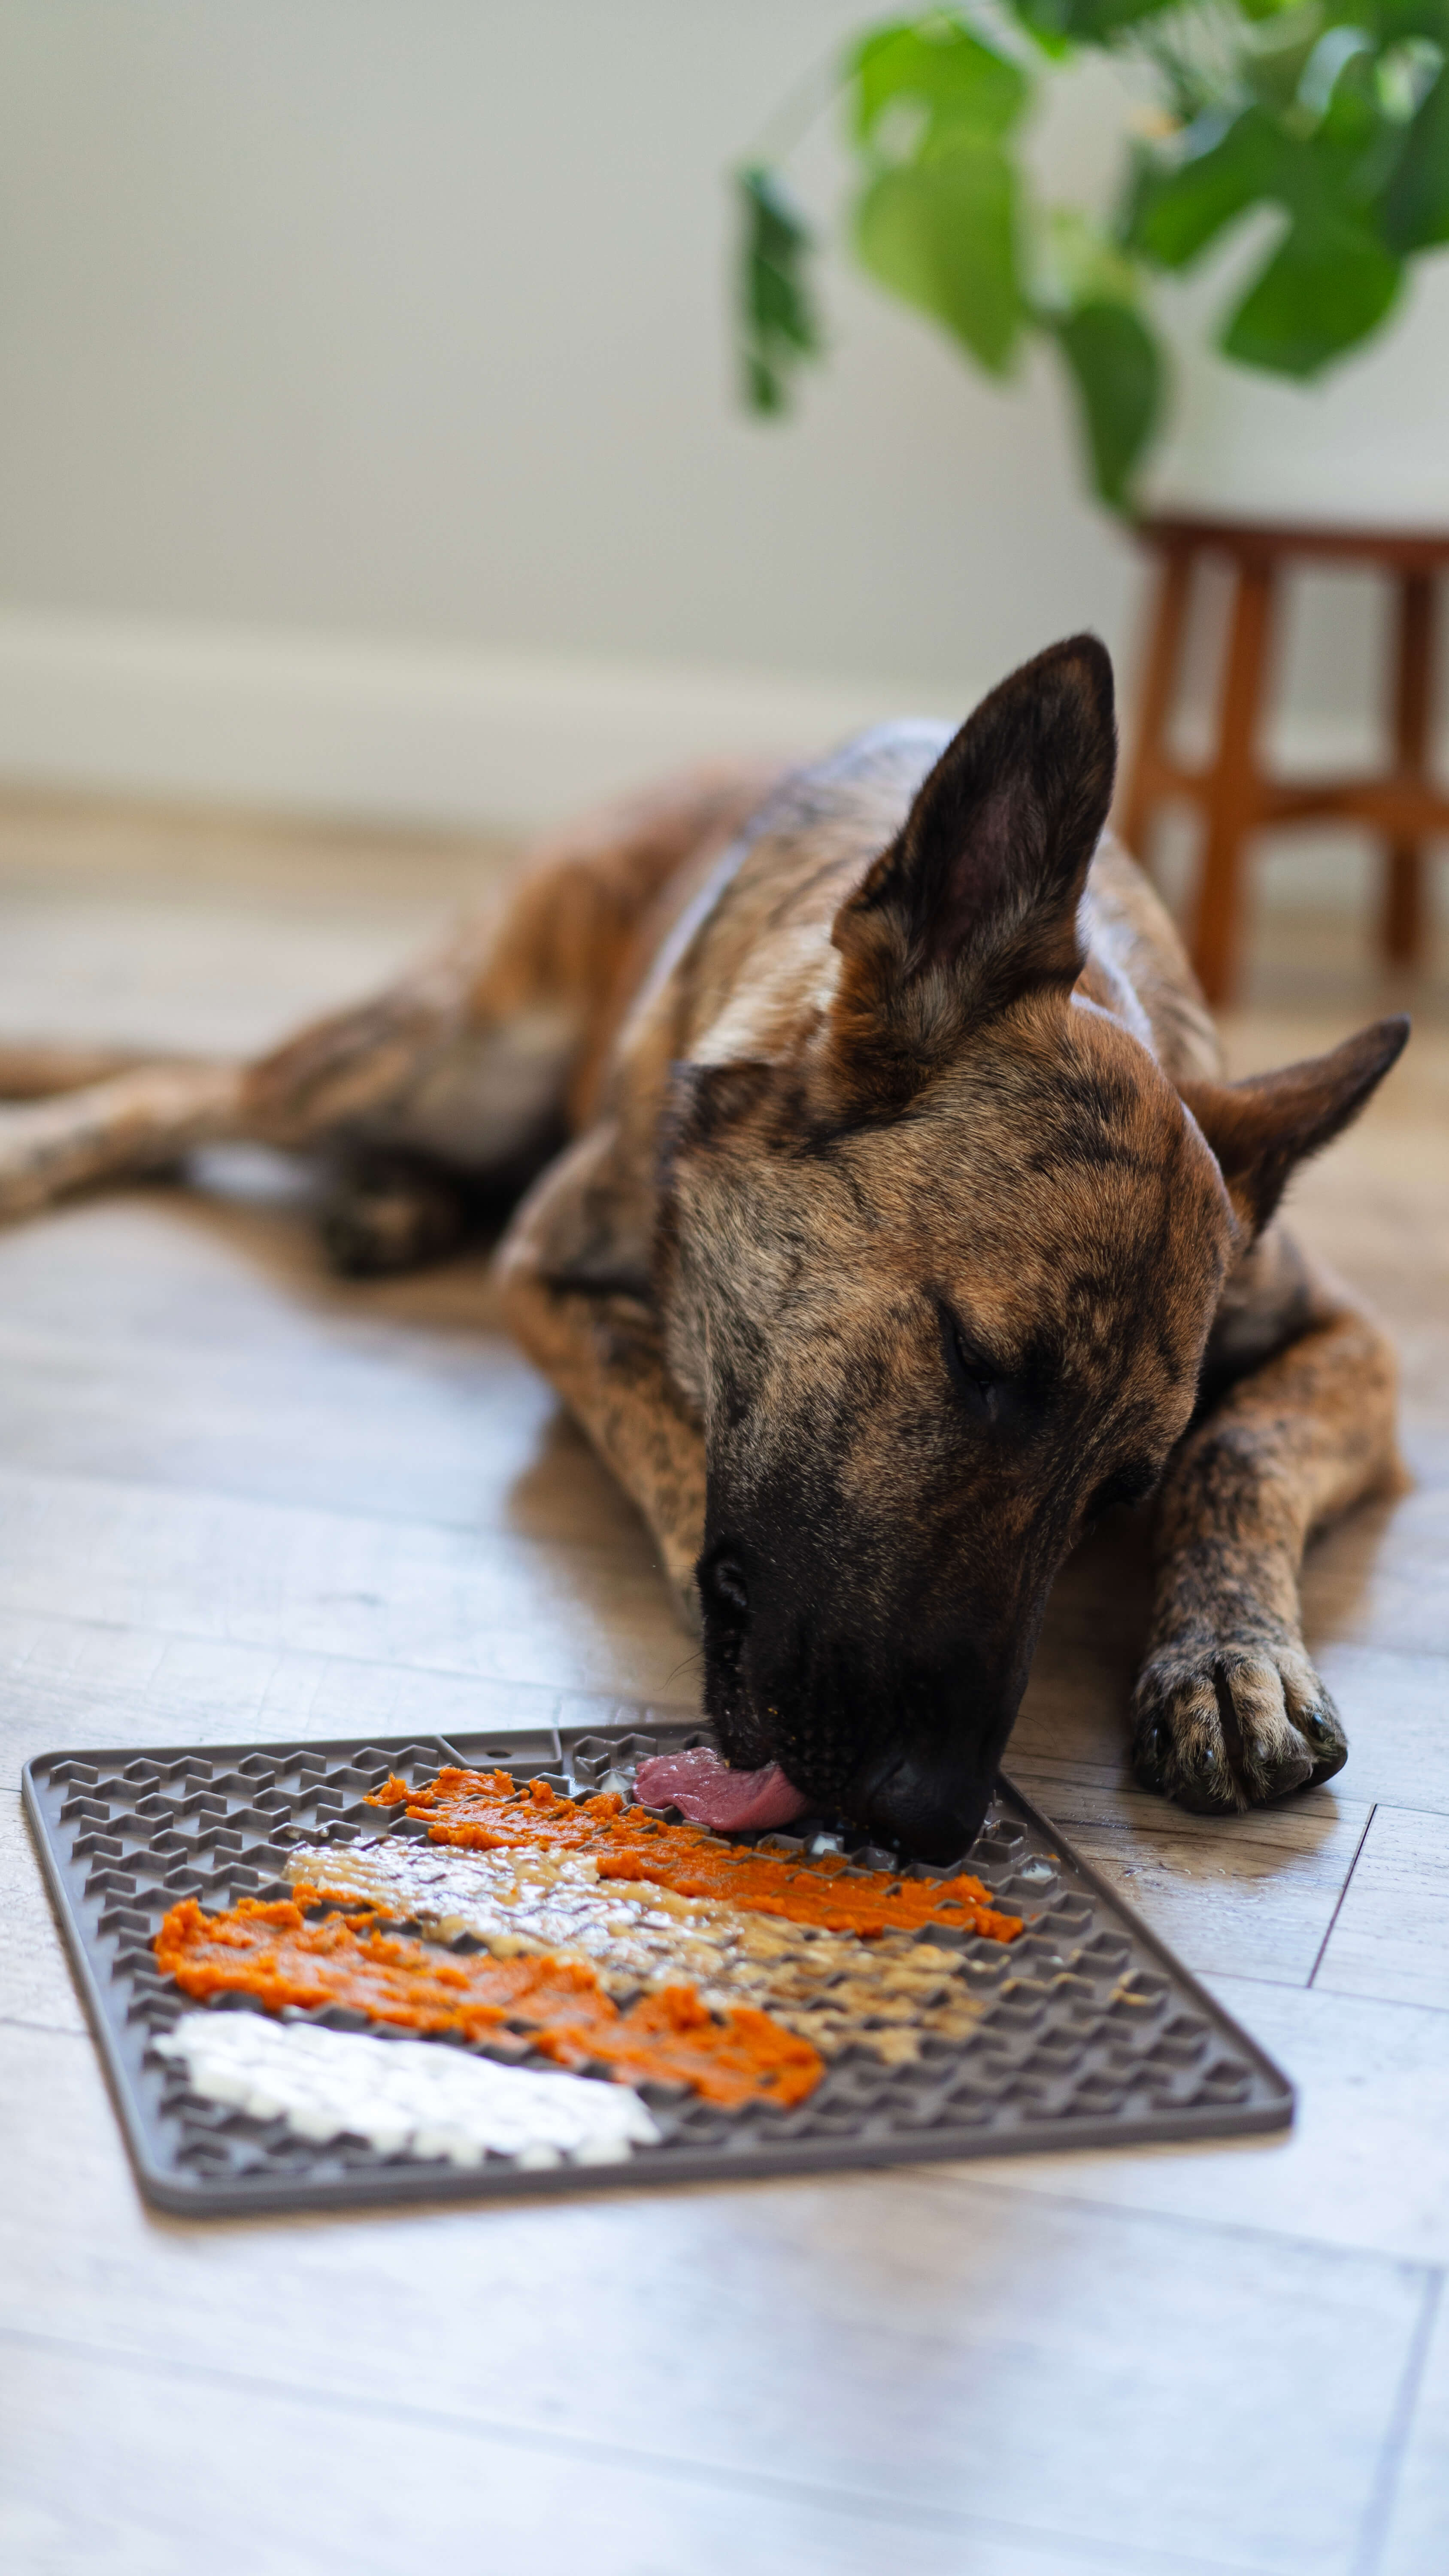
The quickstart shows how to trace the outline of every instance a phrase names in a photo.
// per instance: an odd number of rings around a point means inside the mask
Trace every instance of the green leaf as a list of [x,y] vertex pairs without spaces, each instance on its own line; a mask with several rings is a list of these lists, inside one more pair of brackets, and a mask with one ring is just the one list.
[[1322,7],[1293,8],[1267,21],[1242,44],[1238,68],[1240,81],[1250,98],[1281,114],[1303,98],[1303,83],[1318,55],[1325,55],[1325,69],[1330,85],[1346,54],[1366,43],[1362,30],[1335,25],[1324,35]]
[[1371,26],[1380,45],[1386,47],[1413,37],[1426,38],[1449,52],[1449,0],[1362,0],[1362,22]]
[[1324,213],[1297,220],[1232,316],[1219,340],[1224,353],[1247,365],[1304,380],[1376,329],[1395,300],[1402,274],[1400,262],[1366,229],[1341,215]]
[[1111,237],[1075,208],[1053,208],[1037,233],[1033,300],[1038,308],[1056,312],[1073,311],[1086,304],[1113,303],[1135,309],[1139,300],[1139,274],[1130,255]]
[[1054,320],[1051,326],[1069,370],[1079,404],[1097,492],[1109,506],[1121,510],[1129,506],[1131,479],[1161,415],[1166,376],[1159,346],[1141,315],[1117,302],[1095,302]]
[[1039,41],[1102,44],[1119,31],[1152,16],[1163,15],[1178,5],[1178,0],[1015,0],[1014,12]]
[[866,189],[855,212],[856,245],[863,264],[886,288],[939,321],[991,372],[1005,373],[1013,354],[1023,311],[1016,256],[1016,177],[1011,163],[995,143],[966,137],[928,160],[884,169]]
[[923,149],[962,129],[996,137],[1003,136],[1020,116],[1029,95],[1029,81],[1019,66],[983,43],[957,20],[942,15],[874,29],[859,45],[850,68],[854,82],[854,128],[859,142],[874,143],[885,111],[903,100],[924,111]]
[[1166,167],[1145,165],[1127,231],[1131,246],[1163,268],[1181,269],[1199,255],[1225,226],[1256,203],[1273,194],[1283,166],[1283,139],[1265,110],[1251,105],[1225,126],[1220,118],[1202,117],[1183,139],[1178,160]]
[[1399,149],[1387,120],[1375,114],[1361,86],[1339,107],[1346,85],[1355,82],[1362,53],[1341,46],[1327,64],[1322,120],[1316,131],[1295,130],[1258,105],[1249,106],[1217,134],[1203,121],[1175,166],[1146,174],[1133,213],[1129,239],[1143,255],[1170,269],[1188,265],[1231,223],[1255,204],[1276,204],[1288,212],[1289,226],[1228,321],[1219,341],[1225,353],[1244,364],[1300,378],[1311,376],[1371,333],[1385,317],[1397,295],[1401,264],[1376,231],[1371,203]]
[[744,350],[741,354],[742,386],[746,408],[761,416],[779,416],[789,410],[789,397],[782,373],[770,365],[755,352]]
[[1293,92],[1280,103],[1287,107],[1295,96],[1297,103],[1314,120],[1332,119],[1346,93],[1352,113],[1361,113],[1366,106],[1371,116],[1377,88],[1371,74],[1376,51],[1367,32],[1359,25],[1336,23],[1315,39],[1304,56]]
[[755,164],[736,173],[741,226],[738,280],[738,321],[743,394],[747,407],[760,414],[778,415],[788,410],[794,377],[802,363],[821,354],[822,340],[805,273],[813,239],[775,172]]
[[1422,100],[1408,128],[1403,150],[1385,193],[1382,222],[1385,237],[1392,250],[1403,255],[1449,242],[1449,68],[1447,64]]
[[1027,35],[1046,59],[1058,65],[1065,65],[1071,61],[1076,50],[1070,38],[1054,31],[1043,23],[1024,23]]

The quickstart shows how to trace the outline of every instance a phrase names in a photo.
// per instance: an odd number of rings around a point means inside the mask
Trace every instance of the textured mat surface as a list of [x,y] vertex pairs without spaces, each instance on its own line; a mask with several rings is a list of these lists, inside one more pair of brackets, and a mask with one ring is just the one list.
[[[644,1717],[628,1728],[220,1748],[49,1754],[25,1767],[24,1799],[143,2192],[158,2205],[201,2215],[444,2195],[475,2197],[618,2180],[629,2184],[1256,2132],[1287,2126],[1294,2106],[1289,2082],[1004,1777],[980,1838],[963,1862],[1028,1929],[1008,1947],[974,1936],[948,1935],[979,2017],[963,2042],[928,2042],[918,2062],[889,2068],[857,2048],[836,2059],[810,2100],[788,2114],[768,2105],[734,2113],[646,2090],[664,2137],[617,2167],[563,2165],[542,2174],[495,2155],[471,2171],[346,2140],[324,2146],[194,2095],[152,2044],[189,2007],[155,1966],[150,1945],[166,1909],[185,1895],[216,1911],[244,1897],[288,1894],[281,1863],[290,1842],[418,1832],[402,1813],[363,1803],[391,1771],[418,1785],[448,1763],[505,1768],[573,1793],[630,1787],[638,1760],[709,1739],[701,1731]],[[851,1855],[877,1869],[890,1857],[862,1846]],[[791,1847],[817,1831],[803,1819]]]

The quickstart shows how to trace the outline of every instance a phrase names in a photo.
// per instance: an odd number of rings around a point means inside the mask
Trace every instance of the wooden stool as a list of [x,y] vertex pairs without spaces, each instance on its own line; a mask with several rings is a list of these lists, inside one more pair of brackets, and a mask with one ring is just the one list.
[[[1204,812],[1206,829],[1191,941],[1193,963],[1210,1002],[1228,1000],[1235,981],[1241,936],[1243,850],[1252,831],[1330,817],[1368,823],[1384,833],[1388,854],[1380,932],[1386,958],[1407,965],[1419,961],[1424,944],[1423,842],[1432,834],[1449,832],[1449,798],[1431,777],[1435,578],[1449,562],[1449,532],[1382,531],[1164,516],[1141,522],[1137,533],[1160,559],[1141,693],[1138,737],[1120,819],[1121,837],[1139,858],[1155,807],[1164,800],[1184,797]],[[1259,758],[1276,586],[1282,569],[1297,561],[1370,563],[1398,586],[1397,647],[1391,699],[1395,763],[1381,774],[1287,781],[1266,775]],[[1205,554],[1227,555],[1234,568],[1234,594],[1214,753],[1202,769],[1184,767],[1167,749],[1185,625],[1198,561]]]

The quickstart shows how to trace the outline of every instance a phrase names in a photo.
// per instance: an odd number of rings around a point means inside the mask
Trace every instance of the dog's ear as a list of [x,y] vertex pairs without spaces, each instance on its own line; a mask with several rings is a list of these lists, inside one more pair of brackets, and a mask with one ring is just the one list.
[[1411,1029],[1408,1016],[1396,1015],[1379,1020],[1325,1055],[1228,1086],[1208,1081],[1185,1082],[1178,1087],[1220,1165],[1238,1219],[1249,1239],[1261,1231],[1275,1211],[1294,1166],[1326,1145],[1351,1122],[1401,1053]]
[[1054,647],[1010,676],[975,710],[922,784],[900,832],[837,915],[831,935],[845,959],[830,1029],[835,1073],[867,1098],[890,1100],[909,1095],[969,1026],[1035,984],[1073,984],[1082,966],[1075,917],[1085,878],[1110,805],[1116,761],[1110,656],[1096,637],[1082,634]]

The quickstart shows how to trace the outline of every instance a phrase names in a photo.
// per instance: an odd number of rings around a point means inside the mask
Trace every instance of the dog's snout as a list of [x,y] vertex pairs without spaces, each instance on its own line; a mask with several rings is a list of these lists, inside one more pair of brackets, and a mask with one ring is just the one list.
[[873,1532],[842,1507],[827,1515],[813,1489],[786,1475],[733,1490],[717,1472],[706,1539],[695,1566],[704,1659],[704,1704],[726,1758],[743,1771],[777,1762],[813,1814],[844,1820],[908,1855],[939,1863],[959,1862],[979,1832],[1023,1688],[1046,1591],[1045,1574],[1025,1547],[1014,1564],[990,1563],[977,1579],[954,1564],[949,1589],[911,1560],[898,1584]]
[[907,1752],[888,1755],[865,1781],[854,1804],[863,1821],[880,1840],[929,1861],[943,1864],[961,1859],[973,1843],[985,1817],[993,1783],[989,1772],[966,1773],[959,1766],[927,1752]]

